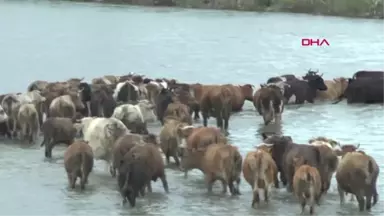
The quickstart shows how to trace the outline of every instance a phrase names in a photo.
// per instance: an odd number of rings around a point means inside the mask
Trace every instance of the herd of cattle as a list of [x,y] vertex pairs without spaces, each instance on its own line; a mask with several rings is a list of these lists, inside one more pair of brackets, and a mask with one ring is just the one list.
[[[240,195],[239,185],[241,173],[253,189],[252,207],[260,202],[260,192],[264,190],[264,201],[269,202],[269,191],[272,186],[279,187],[278,172],[283,185],[298,197],[303,211],[306,205],[310,205],[310,213],[313,214],[315,204],[319,204],[321,196],[328,191],[333,174],[336,173],[337,186],[342,203],[346,192],[356,196],[361,212],[377,203],[378,196],[376,184],[379,173],[379,167],[373,158],[353,145],[343,145],[332,139],[321,137],[310,140],[308,144],[296,144],[290,136],[263,134],[263,142],[243,158],[236,147],[227,141],[229,119],[232,113],[241,111],[245,100],[252,101],[257,111],[263,118],[266,125],[273,121],[279,124],[285,105],[327,100],[336,103],[346,98],[348,103],[383,103],[383,79],[384,71],[357,71],[351,79],[342,77],[331,80],[323,80],[322,75],[310,70],[302,78],[291,75],[273,77],[256,89],[253,85],[213,85],[180,83],[173,79],[152,79],[139,75],[131,74],[124,76],[107,76],[93,79],[91,84],[75,78],[64,82],[56,82],[36,81],[28,86],[27,92],[0,95],[0,134],[9,138],[31,143],[36,142],[40,130],[44,136],[41,146],[45,146],[45,157],[52,158],[52,150],[55,145],[62,143],[69,145],[63,157],[70,188],[75,188],[76,179],[80,178],[81,189],[85,188],[89,174],[93,168],[94,158],[108,161],[111,175],[116,178],[124,203],[128,201],[134,207],[137,196],[145,196],[145,191],[151,192],[151,181],[161,180],[165,191],[168,192],[168,186],[162,153],[169,164],[171,158],[187,178],[187,172],[192,169],[199,169],[204,173],[208,191],[212,190],[213,183],[219,179],[223,184],[223,193],[227,193],[227,186],[232,195]],[[154,122],[160,120],[162,127],[159,135],[150,134],[146,125]],[[207,120],[210,116],[216,118],[217,127],[207,127]],[[193,119],[198,120],[200,111],[202,115],[203,126],[192,126]]]

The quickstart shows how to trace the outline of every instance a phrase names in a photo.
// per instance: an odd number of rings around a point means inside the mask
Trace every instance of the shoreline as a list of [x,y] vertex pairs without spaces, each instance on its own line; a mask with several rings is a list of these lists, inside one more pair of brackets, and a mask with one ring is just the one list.
[[305,14],[319,16],[327,16],[351,18],[364,19],[384,19],[384,0],[329,0],[325,3],[326,0],[103,0],[62,0],[64,1],[89,3],[110,4],[140,6],[165,7],[175,8],[198,9],[221,10],[255,12],[275,12],[297,14]]

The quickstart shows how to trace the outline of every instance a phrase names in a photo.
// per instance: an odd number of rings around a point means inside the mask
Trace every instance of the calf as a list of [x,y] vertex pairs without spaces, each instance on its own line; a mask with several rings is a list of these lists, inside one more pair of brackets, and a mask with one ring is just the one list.
[[252,187],[253,193],[252,207],[260,202],[259,193],[264,189],[264,198],[265,202],[269,202],[269,196],[270,188],[277,178],[277,171],[278,173],[277,167],[273,159],[270,154],[271,148],[269,148],[265,145],[259,145],[257,149],[248,153],[247,154],[244,160],[242,171],[245,179]]
[[131,206],[134,207],[136,202],[136,198],[139,192],[143,190],[146,185],[149,192],[152,192],[151,184],[151,180],[156,181],[159,177],[163,184],[164,189],[168,194],[168,183],[166,177],[163,160],[161,155],[158,149],[155,145],[150,144],[146,145],[137,145],[132,148],[129,152],[125,154],[122,161],[121,159],[118,179],[118,183],[123,200],[124,205],[128,200]]
[[201,167],[201,156],[200,152],[205,152],[208,146],[214,143],[227,143],[227,139],[217,128],[211,127],[200,127],[196,128],[192,127],[185,127],[180,131],[186,139],[186,142],[182,140],[182,144],[178,147],[180,147],[181,161],[181,168],[184,172],[184,177],[187,178],[187,174],[189,170]]
[[77,130],[72,122],[72,119],[68,118],[56,117],[51,117],[53,118],[48,118],[43,124],[41,128],[44,137],[41,146],[45,146],[45,157],[50,158],[52,157],[52,150],[55,145],[61,143],[68,145],[72,144],[77,133]]
[[[205,175],[205,181],[207,185],[208,192],[211,192],[213,184],[216,180],[220,180],[222,182],[223,188],[222,192],[225,194],[227,191],[227,187],[228,185],[231,195],[240,195],[239,185],[240,183],[240,177],[242,166],[242,157],[239,152],[237,147],[232,145],[218,144],[211,144],[207,149],[202,159],[202,164],[201,169]],[[237,182],[235,187],[234,182]]]
[[267,125],[272,121],[275,119],[276,123],[281,121],[281,116],[283,112],[284,108],[284,98],[281,90],[278,86],[274,85],[267,85],[269,86],[261,87],[255,94],[253,103],[259,114],[263,116],[264,124]]
[[322,194],[321,189],[321,180],[319,172],[317,168],[307,165],[305,159],[301,157],[297,157],[299,158],[294,158],[295,173],[293,179],[293,187],[294,193],[299,200],[301,205],[301,210],[302,208],[301,214],[304,214],[305,206],[308,204],[310,208],[310,214],[313,215],[314,211],[315,204],[319,204],[320,199]]
[[21,105],[18,114],[18,122],[21,128],[21,136],[22,140],[26,140],[30,143],[34,143],[36,140],[38,136],[39,127],[39,116],[34,104],[28,103],[29,104],[25,104]]
[[[376,204],[378,200],[378,194],[376,185],[378,176],[380,171],[378,166],[375,160],[370,156],[364,153],[358,152],[351,152],[345,154],[342,159],[337,169],[336,176],[338,190],[340,197],[340,203],[343,204],[344,202],[344,196],[345,192],[347,192],[355,195],[358,202],[360,211],[370,210],[372,206]],[[373,203],[371,202],[373,197]]]
[[114,177],[116,176],[116,169],[118,170],[120,167],[120,162],[123,158],[126,153],[130,151],[130,149],[134,147],[136,145],[144,143],[151,143],[157,145],[157,143],[156,136],[152,134],[144,135],[144,136],[136,134],[125,134],[118,138],[115,143],[112,152],[112,164],[110,167],[110,172],[113,178]]
[[180,162],[177,154],[178,154],[179,147],[182,143],[183,138],[183,134],[182,131],[190,127],[189,124],[175,120],[167,120],[164,125],[160,132],[159,136],[160,140],[160,144],[162,151],[166,157],[166,160],[169,165],[171,156],[174,160],[177,166],[179,166]]
[[223,132],[228,133],[229,120],[232,108],[231,93],[230,89],[225,86],[219,86],[219,87],[208,89],[203,95],[200,102],[200,105],[203,117],[203,124],[206,128],[209,115],[213,115],[216,119],[217,123],[217,127],[221,129]]
[[76,180],[79,176],[80,180],[80,186],[82,190],[85,189],[85,186],[88,182],[88,177],[93,168],[93,153],[91,148],[86,141],[76,141],[69,146],[66,150],[64,154],[64,164],[68,179],[69,187],[73,189],[75,188]]

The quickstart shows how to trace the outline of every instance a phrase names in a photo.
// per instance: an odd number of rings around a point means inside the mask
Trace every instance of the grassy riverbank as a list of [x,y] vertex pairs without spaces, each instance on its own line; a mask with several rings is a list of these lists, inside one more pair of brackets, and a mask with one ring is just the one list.
[[[123,3],[137,5],[144,5],[149,6],[153,5],[172,6],[190,8],[219,9],[253,11],[283,12],[302,13],[321,15],[326,15],[350,17],[372,18],[383,19],[384,15],[383,0],[98,0],[107,3]],[[91,0],[81,0],[84,1],[93,1]]]

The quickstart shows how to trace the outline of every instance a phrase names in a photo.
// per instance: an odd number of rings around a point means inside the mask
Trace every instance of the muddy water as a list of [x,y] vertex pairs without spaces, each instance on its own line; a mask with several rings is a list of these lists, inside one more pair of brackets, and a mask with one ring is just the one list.
[[[311,68],[319,68],[327,79],[342,76],[347,76],[360,69],[382,69],[384,52],[383,21],[320,17],[301,15],[244,13],[219,11],[129,7],[90,4],[13,1],[0,1],[0,69],[4,77],[0,87],[1,93],[23,91],[30,82],[37,79],[48,80],[63,80],[75,76],[91,78],[107,74],[121,75],[131,71],[157,77],[171,77],[188,82],[217,83],[251,83],[256,85],[263,82],[270,76],[286,73],[300,74]],[[45,160],[39,145],[29,146],[4,140],[0,146],[0,192],[1,214],[10,215],[143,215],[219,215],[297,215],[300,209],[295,199],[283,189],[275,190],[269,205],[262,205],[258,211],[250,208],[251,188],[243,181],[241,188],[243,195],[239,197],[220,196],[220,183],[214,188],[215,194],[208,195],[204,186],[203,177],[199,171],[193,171],[186,180],[178,170],[166,169],[171,194],[165,195],[160,182],[153,184],[153,193],[138,201],[136,209],[121,206],[121,199],[116,189],[116,181],[109,176],[104,162],[98,161],[90,177],[88,190],[82,193],[68,190],[63,164],[63,147],[58,147],[53,151],[54,158],[50,161]],[[384,159],[384,126],[382,105],[360,105],[348,106],[343,103],[337,105],[321,104],[287,108],[284,113],[282,126],[262,127],[262,118],[256,114],[251,103],[247,102],[243,112],[232,116],[230,123],[230,141],[239,147],[243,155],[260,141],[260,131],[280,131],[293,137],[296,142],[305,143],[310,137],[322,135],[328,136],[346,143],[360,143],[363,149],[376,158],[382,171]],[[318,215],[359,215],[356,203],[348,203],[341,208],[334,181],[330,191],[325,197],[322,205],[318,210]],[[300,47],[300,37],[311,37],[326,38],[330,43],[330,47]],[[368,215],[383,215],[384,211],[383,205],[376,205]],[[383,172],[377,186],[381,195],[384,191]],[[161,130],[157,122],[149,128],[154,132]]]

